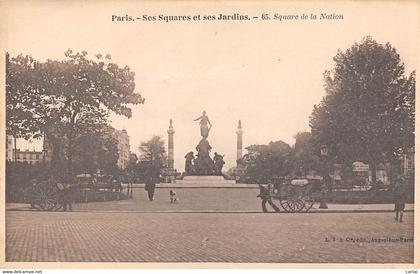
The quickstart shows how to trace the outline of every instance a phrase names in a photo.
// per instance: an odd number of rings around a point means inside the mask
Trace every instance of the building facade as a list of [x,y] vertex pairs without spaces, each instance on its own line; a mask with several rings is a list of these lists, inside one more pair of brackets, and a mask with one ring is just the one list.
[[415,151],[414,147],[413,147],[409,149],[407,153],[403,155],[403,175],[406,176],[412,177],[414,176],[415,160]]
[[14,151],[16,154],[16,161],[19,162],[25,162],[31,164],[35,164],[40,163],[44,161],[43,152],[39,151],[34,151],[36,150],[31,151],[27,149],[22,151],[18,149],[14,150]]
[[129,136],[126,130],[125,129],[121,130],[113,129],[112,127],[112,136],[117,140],[118,144],[118,155],[117,166],[122,169],[126,168],[130,160],[130,149]]
[[10,135],[6,135],[6,161],[14,161],[14,152],[13,154],[14,148],[14,140],[13,136]]
[[14,140],[13,136],[9,135],[6,135],[6,161],[17,162],[25,162],[31,164],[36,164],[44,161],[44,156],[42,151],[37,151],[33,150],[31,151],[27,149],[25,150],[15,149],[14,146]]

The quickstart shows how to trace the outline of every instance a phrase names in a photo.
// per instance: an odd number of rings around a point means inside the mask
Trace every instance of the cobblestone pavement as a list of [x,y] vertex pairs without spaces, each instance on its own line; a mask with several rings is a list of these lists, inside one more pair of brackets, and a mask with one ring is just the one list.
[[[150,213],[50,212],[6,211],[6,261],[111,262],[269,262],[306,263],[310,262],[325,263],[413,263],[414,249],[413,242],[391,242],[390,239],[412,239],[414,227],[413,213],[406,213],[404,224],[395,222],[391,213],[270,214],[240,213]],[[367,243],[373,238],[380,242]]]

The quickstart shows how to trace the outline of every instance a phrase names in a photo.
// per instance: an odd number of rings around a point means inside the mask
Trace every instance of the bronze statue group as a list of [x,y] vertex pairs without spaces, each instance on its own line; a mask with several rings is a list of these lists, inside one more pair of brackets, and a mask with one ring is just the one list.
[[209,143],[207,139],[212,125],[205,111],[203,111],[202,115],[193,121],[199,121],[200,127],[200,133],[202,137],[199,143],[196,147],[197,153],[196,157],[192,151],[185,155],[185,175],[197,175],[204,176],[215,175],[222,176],[222,169],[225,162],[222,158],[224,157],[216,152],[215,151],[213,159],[210,156],[210,152],[212,148]]

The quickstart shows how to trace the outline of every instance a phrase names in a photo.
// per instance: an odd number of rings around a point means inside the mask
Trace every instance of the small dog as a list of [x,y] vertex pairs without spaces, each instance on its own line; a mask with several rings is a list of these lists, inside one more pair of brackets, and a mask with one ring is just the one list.
[[172,190],[170,190],[169,193],[170,199],[170,203],[174,203],[178,202],[178,198],[176,196],[176,192],[175,192]]

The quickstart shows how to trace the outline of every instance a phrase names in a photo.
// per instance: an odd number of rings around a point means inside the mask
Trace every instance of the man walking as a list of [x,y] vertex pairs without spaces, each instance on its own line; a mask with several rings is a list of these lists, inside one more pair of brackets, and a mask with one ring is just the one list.
[[148,193],[149,202],[154,200],[154,195],[156,184],[156,179],[154,175],[152,174],[151,174],[147,177],[145,185],[145,189]]
[[395,214],[396,212],[395,220],[401,222],[403,221],[403,212],[405,208],[406,192],[405,186],[405,182],[403,177],[399,177],[396,181],[393,191],[393,195],[395,207]]
[[57,182],[56,185],[60,192],[60,200],[63,210],[63,211],[67,211],[68,208],[70,212],[71,211],[72,211],[73,196],[72,189],[72,185],[70,184],[66,184],[59,182]]
[[280,212],[280,209],[272,202],[270,194],[272,191],[273,187],[271,183],[266,187],[259,185],[260,190],[260,194],[256,197],[260,197],[262,200],[262,209],[264,213],[267,213],[266,203],[268,202],[271,207],[277,212]]

